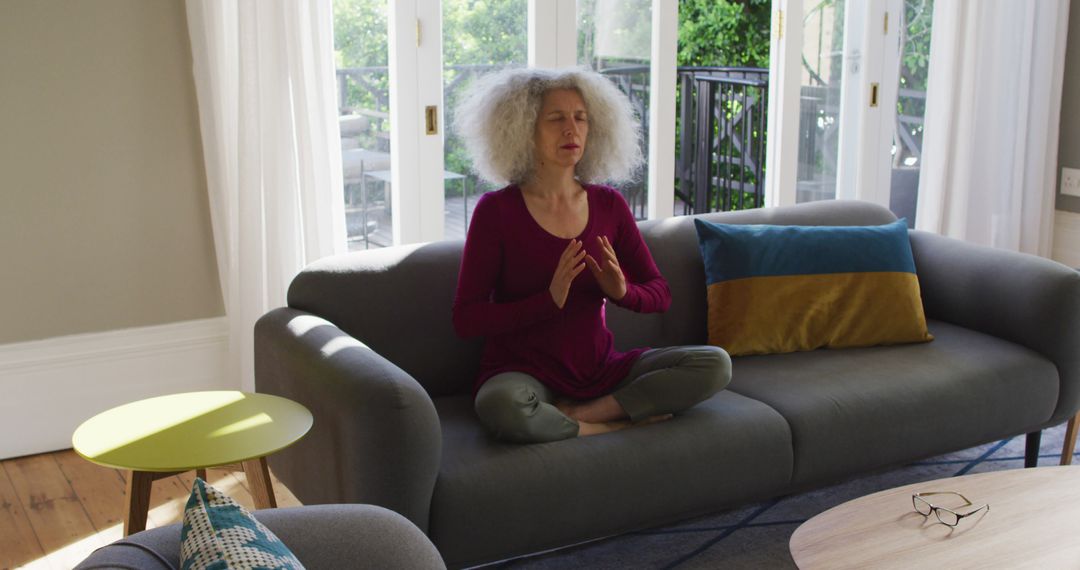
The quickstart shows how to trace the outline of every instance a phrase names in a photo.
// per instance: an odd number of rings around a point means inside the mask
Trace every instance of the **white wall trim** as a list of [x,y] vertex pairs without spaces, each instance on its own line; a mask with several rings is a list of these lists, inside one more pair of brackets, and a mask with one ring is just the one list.
[[176,392],[236,388],[237,379],[228,379],[225,374],[228,351],[228,321],[223,317],[0,345],[0,435],[0,459],[70,448],[71,434],[78,425],[99,412],[130,401]]

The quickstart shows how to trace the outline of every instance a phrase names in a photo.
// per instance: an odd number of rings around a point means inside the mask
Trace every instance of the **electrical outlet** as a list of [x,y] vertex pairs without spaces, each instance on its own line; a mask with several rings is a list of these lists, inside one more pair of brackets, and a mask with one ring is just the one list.
[[1063,168],[1061,176],[1061,193],[1067,195],[1076,196],[1080,197],[1080,169],[1067,168]]

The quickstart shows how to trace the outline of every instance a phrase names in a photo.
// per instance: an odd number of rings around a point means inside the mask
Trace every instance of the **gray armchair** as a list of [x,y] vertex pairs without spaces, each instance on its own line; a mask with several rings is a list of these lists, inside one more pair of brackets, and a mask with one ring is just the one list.
[[[253,512],[254,516],[280,538],[308,570],[345,568],[364,569],[408,568],[413,569],[446,569],[442,559],[435,547],[417,527],[397,513],[373,505],[317,505],[292,508],[272,509]],[[180,567],[180,523],[140,532],[99,549],[77,566],[77,570],[116,568],[155,569],[175,569]]]

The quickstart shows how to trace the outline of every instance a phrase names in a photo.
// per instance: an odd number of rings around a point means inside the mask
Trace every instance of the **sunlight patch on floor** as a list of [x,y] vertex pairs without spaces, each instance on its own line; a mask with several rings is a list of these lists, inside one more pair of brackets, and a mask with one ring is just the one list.
[[[29,570],[69,570],[81,562],[91,553],[98,548],[123,538],[123,523],[117,523],[98,532],[79,539],[26,564],[18,567]],[[149,529],[182,521],[183,513],[187,500],[186,496],[162,503],[150,510],[147,523]],[[246,495],[247,491],[242,487],[238,478],[229,473],[220,472],[216,473],[211,472],[207,474],[211,485],[228,495],[235,498]],[[158,525],[153,521],[165,521]]]

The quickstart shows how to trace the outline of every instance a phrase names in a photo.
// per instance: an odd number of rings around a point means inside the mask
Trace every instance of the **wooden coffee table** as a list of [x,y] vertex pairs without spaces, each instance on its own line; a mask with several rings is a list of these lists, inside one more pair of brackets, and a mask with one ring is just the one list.
[[[1080,568],[1080,542],[1077,538],[1080,525],[1080,467],[1061,466],[991,472],[919,483],[876,493],[844,503],[812,518],[797,529],[790,540],[790,550],[796,564],[804,570],[823,568],[960,568],[983,567],[1006,568]],[[990,510],[965,518],[954,528],[940,524],[934,516],[924,517],[913,510],[911,495],[916,492],[955,491],[963,494],[976,505],[989,504]],[[962,505],[961,499],[941,495],[930,499],[936,505],[949,507]]]
[[207,467],[219,467],[245,471],[256,508],[273,508],[276,504],[265,457],[290,445],[305,435],[312,426],[312,414],[303,406],[290,400],[272,395],[234,391],[209,391],[176,394],[146,399],[110,409],[89,419],[77,428],[72,439],[74,450],[83,457],[102,466],[128,470],[124,536],[145,529],[152,481],[194,469],[205,480]]

